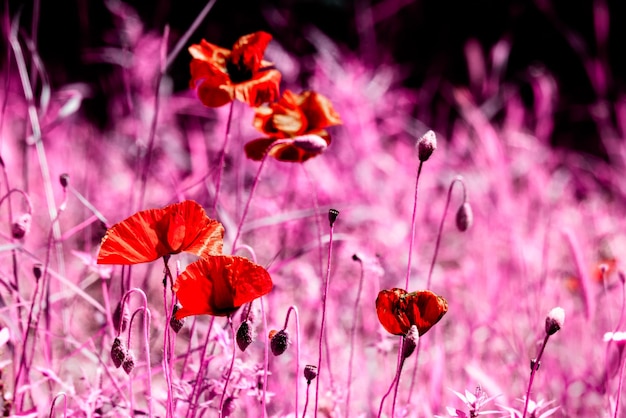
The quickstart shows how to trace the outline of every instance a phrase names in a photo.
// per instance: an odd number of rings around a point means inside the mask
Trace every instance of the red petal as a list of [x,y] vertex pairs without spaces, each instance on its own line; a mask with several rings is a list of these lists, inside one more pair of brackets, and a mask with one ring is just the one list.
[[234,97],[238,100],[248,104],[253,107],[258,107],[264,103],[273,102],[277,100],[279,96],[279,88],[281,77],[281,73],[277,70],[271,69],[269,70],[264,70],[254,73],[252,79],[238,84],[234,84]]
[[439,296],[432,292],[427,290],[423,290],[406,294],[406,306],[405,311],[411,325],[416,325],[420,336],[424,334],[442,318],[448,309],[447,301],[443,297]]
[[302,93],[300,106],[308,122],[308,129],[311,130],[320,129],[341,124],[342,123],[339,115],[333,107],[329,99],[322,95],[312,91],[309,91]]
[[231,59],[234,64],[241,67],[242,66],[248,69],[253,73],[256,73],[260,68],[264,53],[267,46],[272,39],[271,35],[262,31],[258,31],[258,32],[240,37],[233,47]]
[[173,289],[183,307],[176,312],[176,318],[181,319],[190,315],[207,314],[217,316],[228,316],[241,306],[269,292],[272,287],[271,278],[265,269],[242,257],[234,256],[214,256],[207,259],[201,259],[191,264],[177,279]]
[[188,49],[193,58],[202,61],[209,63],[223,72],[226,73],[226,63],[232,52],[227,49],[219,47],[204,40],[202,40],[200,44],[191,45]]
[[212,107],[219,107],[230,102],[234,99],[234,89],[227,74],[221,71],[216,67],[206,62],[200,60],[194,59],[190,65],[192,80],[191,78],[190,87],[196,89],[198,97],[205,106]]
[[261,138],[249,142],[245,144],[244,148],[247,158],[257,161],[262,160],[267,150],[272,143],[276,141],[276,139],[270,138]]
[[440,320],[447,311],[448,307],[446,300],[430,291],[426,290],[409,293],[402,289],[398,288],[394,288],[390,290],[382,290],[379,294],[376,301],[376,307],[379,320],[385,329],[392,334],[397,335],[405,335],[413,324],[417,326],[420,337]]
[[99,264],[134,264],[153,261],[169,253],[169,249],[160,241],[157,225],[167,213],[164,209],[153,209],[139,212],[111,227],[106,233],[102,240],[97,262]]
[[384,290],[380,291],[376,300],[376,309],[379,321],[384,328],[390,333],[396,335],[405,335],[410,328],[410,324],[408,322],[405,314],[403,314],[400,308],[401,301],[401,297],[407,293],[404,289],[395,288],[390,290]]
[[218,222],[209,218],[202,207],[196,202],[190,200],[170,205],[162,209],[152,209],[139,212],[111,227],[104,236],[98,256],[98,264],[134,264],[153,261],[166,255],[186,251],[202,257],[215,254],[220,254],[222,250],[223,226]]

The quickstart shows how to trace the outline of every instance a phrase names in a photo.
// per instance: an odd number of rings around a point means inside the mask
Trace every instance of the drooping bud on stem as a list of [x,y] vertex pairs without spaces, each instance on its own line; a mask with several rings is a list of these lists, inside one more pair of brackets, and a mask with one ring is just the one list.
[[178,304],[174,304],[172,315],[170,321],[170,326],[175,333],[177,333],[181,330],[184,325],[184,318],[182,319],[177,319],[176,316],[176,312],[182,307]]
[[236,341],[241,351],[245,351],[248,346],[252,343],[253,339],[252,331],[250,326],[250,322],[246,320],[247,321],[243,321],[238,329],[236,336]]
[[122,367],[126,373],[126,374],[130,374],[134,368],[135,364],[135,361],[133,353],[129,350],[127,353],[125,358],[122,364]]
[[118,335],[126,330],[130,319],[130,313],[126,304],[122,310],[122,302],[120,301],[117,305],[113,313],[112,318],[114,328],[118,334]]
[[459,208],[456,214],[456,226],[459,231],[463,232],[470,228],[473,223],[473,214],[472,209],[470,204],[466,200]]
[[283,354],[286,350],[290,342],[288,334],[285,329],[278,331],[273,330],[269,333],[271,352],[276,356]]
[[124,361],[126,357],[126,350],[122,343],[120,339],[116,337],[113,342],[111,350],[111,358],[116,368],[120,367]]
[[36,280],[37,280],[41,279],[43,272],[43,266],[41,263],[37,263],[33,265],[33,274]]
[[13,223],[11,229],[12,237],[16,239],[22,239],[29,232],[31,224],[32,219],[31,215],[27,213],[22,213]]
[[69,184],[69,174],[65,173],[64,173],[60,175],[59,180],[60,183],[63,188],[67,188]]

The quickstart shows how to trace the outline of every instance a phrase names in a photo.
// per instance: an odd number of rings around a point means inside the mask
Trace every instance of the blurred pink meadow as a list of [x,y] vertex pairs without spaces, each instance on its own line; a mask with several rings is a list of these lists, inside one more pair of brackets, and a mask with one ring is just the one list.
[[[529,68],[523,76],[533,92],[533,107],[526,107],[518,86],[502,79],[511,45],[505,38],[488,51],[469,40],[464,51],[470,84],[460,86],[432,74],[418,90],[402,86],[403,69],[387,58],[374,65],[308,26],[295,35],[308,40],[317,50],[304,60],[289,54],[275,36],[264,55],[282,74],[281,90],[312,90],[327,97],[342,120],[341,125],[327,127],[333,141],[318,155],[300,164],[268,158],[262,162],[247,159],[243,145],[264,135],[253,127],[254,108],[234,100],[226,149],[230,107],[205,108],[193,89],[174,90],[167,64],[204,36],[198,32],[177,51],[170,46],[184,35],[148,31],[128,4],[109,2],[109,12],[121,18],[116,29],[127,38],[127,48],[94,51],[86,58],[119,66],[123,87],[108,99],[110,124],[102,130],[85,117],[81,107],[94,87],[87,80],[52,86],[45,65],[27,34],[30,23],[7,11],[2,18],[7,55],[2,68],[0,129],[2,241],[0,245],[0,408],[6,416],[85,416],[384,417],[481,416],[533,417],[624,416],[620,394],[624,370],[625,287],[622,263],[624,247],[624,100],[600,101],[595,104],[616,117],[596,119],[608,160],[551,146],[559,81],[545,69]],[[253,258],[271,274],[273,290],[231,316],[235,332],[247,314],[253,340],[242,352],[225,317],[189,316],[178,333],[168,332],[172,294],[163,291],[164,269],[158,262],[126,266],[96,264],[100,243],[106,229],[138,212],[190,199],[225,226],[224,254],[231,254],[236,239],[237,255]],[[401,337],[390,335],[378,320],[375,303],[380,290],[404,286],[409,265],[408,291],[429,289],[447,299],[448,313],[420,339],[418,349],[406,361],[395,393],[384,399],[396,375]],[[128,373],[112,364],[111,351],[117,333],[113,325],[115,309],[129,289],[128,316],[136,312],[120,337],[135,362]],[[430,128],[436,132],[437,148],[421,168],[413,212],[419,158],[416,143]],[[533,366],[547,334],[546,317],[555,307],[563,308],[564,320],[546,345],[538,367]],[[268,336],[270,330],[284,330],[289,338],[283,354],[273,355]],[[168,260],[174,277],[197,257],[180,252]],[[463,203],[470,204],[474,222],[462,232],[454,219]],[[320,361],[319,377],[308,383],[304,368]],[[599,78],[609,65],[601,62],[589,76]],[[340,212],[331,230],[327,219],[330,208]],[[307,70],[308,83],[302,86],[299,75]],[[535,374],[527,403],[531,370]],[[412,245],[412,217],[415,212],[415,233]]]

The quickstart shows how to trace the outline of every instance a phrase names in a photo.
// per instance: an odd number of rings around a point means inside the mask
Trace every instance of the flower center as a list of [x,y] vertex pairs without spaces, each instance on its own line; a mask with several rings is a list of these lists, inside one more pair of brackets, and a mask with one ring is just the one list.
[[240,83],[252,79],[253,73],[251,69],[247,67],[241,62],[235,64],[232,60],[228,60],[226,67],[228,73],[230,78],[233,83]]

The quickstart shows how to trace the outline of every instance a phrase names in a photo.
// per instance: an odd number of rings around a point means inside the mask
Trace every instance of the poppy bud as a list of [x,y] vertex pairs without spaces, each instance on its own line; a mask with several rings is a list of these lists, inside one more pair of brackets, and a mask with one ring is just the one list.
[[121,300],[117,305],[113,313],[112,318],[114,328],[118,334],[126,330],[130,319],[130,314],[127,306],[125,304],[122,312],[122,305]]
[[436,134],[431,130],[429,130],[417,141],[418,157],[421,162],[427,161],[437,147]]
[[184,319],[177,319],[175,315],[176,315],[176,312],[182,307],[178,304],[175,304],[173,308],[173,312],[170,321],[170,326],[175,333],[178,333],[182,328],[184,324]]
[[36,280],[39,280],[42,276],[43,270],[43,266],[41,263],[37,263],[33,265],[33,274]]
[[536,359],[537,358],[532,358],[530,364],[531,371],[535,370],[539,370],[539,369],[541,362]]
[[69,175],[70,174],[64,173],[60,175],[59,180],[60,183],[63,188],[67,188],[67,187],[69,184]]
[[456,214],[456,226],[459,231],[463,232],[470,228],[473,223],[473,212],[471,206],[468,202],[464,202],[459,208]]
[[404,338],[403,345],[403,358],[405,359],[409,357],[414,351],[417,346],[419,339],[419,332],[416,325],[412,325],[407,333]]
[[111,358],[116,368],[120,367],[124,361],[126,357],[126,351],[120,339],[116,337],[113,342],[111,350]]
[[253,339],[252,332],[249,321],[243,321],[238,329],[236,337],[236,341],[241,351],[245,351],[248,346],[252,343]]
[[271,330],[269,335],[270,341],[271,339],[270,345],[272,353],[276,356],[278,356],[284,353],[290,343],[288,335],[285,330],[281,330],[277,332],[275,330]]
[[17,218],[17,220],[13,222],[11,230],[13,238],[17,239],[21,239],[29,232],[32,219],[31,214],[24,213]]
[[339,214],[339,211],[335,209],[330,209],[328,214],[330,226],[332,227],[337,218]]
[[310,134],[296,137],[293,140],[293,145],[305,151],[316,155],[321,153],[327,148],[328,144],[324,139],[317,135]]
[[222,408],[222,412],[221,416],[225,418],[229,416],[234,412],[235,408],[235,399],[233,396],[229,396],[224,402]]
[[122,366],[126,374],[130,374],[134,368],[135,365],[134,356],[131,351],[128,351],[126,356],[122,364]]
[[304,376],[307,381],[307,384],[310,384],[312,380],[314,380],[317,376],[317,366],[311,365],[306,365],[304,369]]
[[551,310],[548,314],[546,318],[545,325],[545,330],[548,335],[552,335],[559,331],[563,325],[565,315],[564,310],[560,307],[556,307]]

